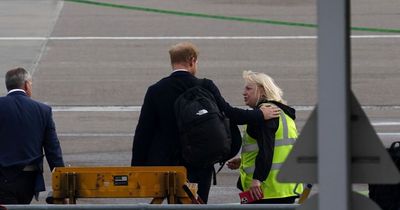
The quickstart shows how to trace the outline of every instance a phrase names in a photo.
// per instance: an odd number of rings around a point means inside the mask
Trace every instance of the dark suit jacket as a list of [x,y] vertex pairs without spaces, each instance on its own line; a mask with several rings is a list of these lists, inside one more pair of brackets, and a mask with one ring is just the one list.
[[[4,97],[0,97],[0,170],[13,169],[21,170],[25,165],[36,165],[41,168],[43,161],[43,149],[51,170],[55,167],[60,167],[64,166],[60,144],[57,136],[54,122],[52,118],[52,110],[49,106],[33,100],[21,91],[15,91]],[[45,190],[44,182],[41,169],[39,174],[36,187],[37,192]],[[12,176],[12,174],[7,174],[7,176]]]
[[[132,151],[132,166],[145,166],[182,165],[182,161],[180,151],[179,135],[174,112],[174,102],[183,92],[199,83],[199,79],[187,72],[183,71],[176,71],[169,76],[160,80],[160,81],[149,87],[145,96],[135,133]],[[215,84],[211,80],[207,80],[201,85],[214,94],[218,105],[230,119],[234,124],[263,123],[263,116],[261,110],[245,110],[232,107],[224,100]],[[233,138],[241,138],[237,126],[234,126],[232,132]]]

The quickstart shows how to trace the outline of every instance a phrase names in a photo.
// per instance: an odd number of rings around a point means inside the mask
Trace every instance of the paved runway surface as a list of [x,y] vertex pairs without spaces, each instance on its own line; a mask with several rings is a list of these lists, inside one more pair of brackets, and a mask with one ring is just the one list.
[[[73,166],[112,165],[130,165],[132,140],[144,94],[149,85],[170,74],[168,48],[173,44],[185,40],[193,42],[200,47],[199,76],[213,79],[225,97],[232,105],[243,106],[241,72],[248,69],[269,73],[284,90],[286,101],[298,110],[298,125],[301,129],[317,101],[317,88],[316,13],[316,0],[295,1],[287,0],[168,0],[93,0],[96,4],[79,3],[72,1],[42,0],[1,0],[0,7],[0,80],[4,82],[4,75],[6,71],[17,66],[23,66],[33,73],[34,98],[52,105],[57,128],[62,146],[66,163]],[[359,27],[352,31],[352,88],[384,144],[400,139],[400,21],[400,2],[396,0],[375,1],[369,0],[353,0],[352,5],[352,27]],[[212,188],[209,203],[238,203],[236,187],[237,172],[224,169],[218,177],[218,185]],[[79,203],[119,203],[148,202],[148,200],[116,199],[103,199],[99,200],[81,199]],[[47,168],[46,182],[50,190],[50,174]],[[5,86],[0,85],[0,95],[6,94]],[[33,203],[44,203],[45,193],[41,193],[41,201]],[[357,190],[365,190],[365,185],[356,185]]]

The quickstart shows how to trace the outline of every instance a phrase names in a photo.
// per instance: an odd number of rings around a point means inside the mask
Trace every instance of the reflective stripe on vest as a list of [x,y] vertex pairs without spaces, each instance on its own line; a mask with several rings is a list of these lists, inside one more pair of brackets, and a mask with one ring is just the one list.
[[[282,112],[281,110],[280,115],[282,121],[283,131],[283,139],[275,141],[275,147],[293,145],[297,139],[293,138],[288,138],[288,127],[286,117],[283,111]],[[246,144],[242,146],[242,152],[255,152],[259,150],[258,145],[259,144]],[[253,174],[255,169],[255,165],[242,169],[248,174]],[[272,163],[271,170],[277,170],[281,169],[282,163]]]
[[[283,139],[276,139],[274,143],[275,148],[276,147],[281,146],[293,145],[295,143],[296,139],[297,138],[289,138],[288,135],[288,127],[287,120],[285,115],[282,110],[280,114],[280,116],[282,121],[282,125],[283,129],[282,128],[283,135]],[[258,145],[256,144],[247,144],[245,142],[243,146],[242,144],[242,152],[253,152],[258,151]]]
[[281,121],[282,119],[283,131],[283,139],[287,139],[288,137],[288,129],[287,120],[285,115],[283,111],[281,109],[280,115]]
[[[244,171],[248,174],[253,174],[255,169],[255,168],[254,164],[253,166],[247,168],[243,168]],[[281,163],[273,163],[271,167],[271,170],[279,170],[283,164]]]
[[[275,147],[279,146],[283,146],[292,145],[295,143],[296,139],[294,138],[286,138],[281,140],[275,141]],[[258,151],[258,145],[256,144],[247,144],[242,146],[242,152],[249,152]]]

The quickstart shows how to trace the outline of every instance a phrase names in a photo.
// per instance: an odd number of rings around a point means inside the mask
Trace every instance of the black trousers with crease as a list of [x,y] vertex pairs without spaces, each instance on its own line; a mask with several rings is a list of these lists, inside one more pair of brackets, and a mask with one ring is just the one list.
[[34,195],[35,180],[38,173],[34,171],[30,172],[20,171],[14,174],[6,173],[0,173],[0,204],[30,204]]
[[197,183],[198,185],[198,193],[197,193],[204,203],[207,203],[210,189],[213,171],[214,170],[213,166],[209,167],[203,168],[190,167],[186,166],[188,180],[192,183]]

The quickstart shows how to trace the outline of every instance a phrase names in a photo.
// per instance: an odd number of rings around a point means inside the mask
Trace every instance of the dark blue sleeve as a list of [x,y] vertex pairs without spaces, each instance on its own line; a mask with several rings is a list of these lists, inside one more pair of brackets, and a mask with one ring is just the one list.
[[241,125],[246,124],[255,123],[259,124],[264,122],[263,114],[262,114],[261,110],[247,110],[234,107],[233,107],[228,103],[225,101],[216,85],[211,80],[205,79],[203,86],[211,92],[214,96],[219,107],[226,115],[230,120],[236,124]]
[[64,163],[62,155],[62,152],[59,140],[57,136],[55,125],[55,124],[52,117],[52,111],[50,107],[47,114],[47,124],[45,129],[45,133],[43,146],[46,158],[49,165],[51,171],[52,171],[54,167],[64,167]]
[[154,130],[154,126],[156,121],[155,105],[152,100],[152,87],[149,87],[144,98],[144,101],[141,110],[140,115],[133,139],[132,155],[131,166],[142,166],[146,165],[148,152],[153,139],[155,134]]
[[275,118],[265,121],[267,122],[255,126],[257,130],[256,138],[259,150],[256,157],[255,164],[255,169],[253,175],[253,179],[256,179],[262,182],[262,181],[266,180],[271,169],[273,161],[274,150],[275,140],[275,134],[278,128],[279,124],[279,118]]

